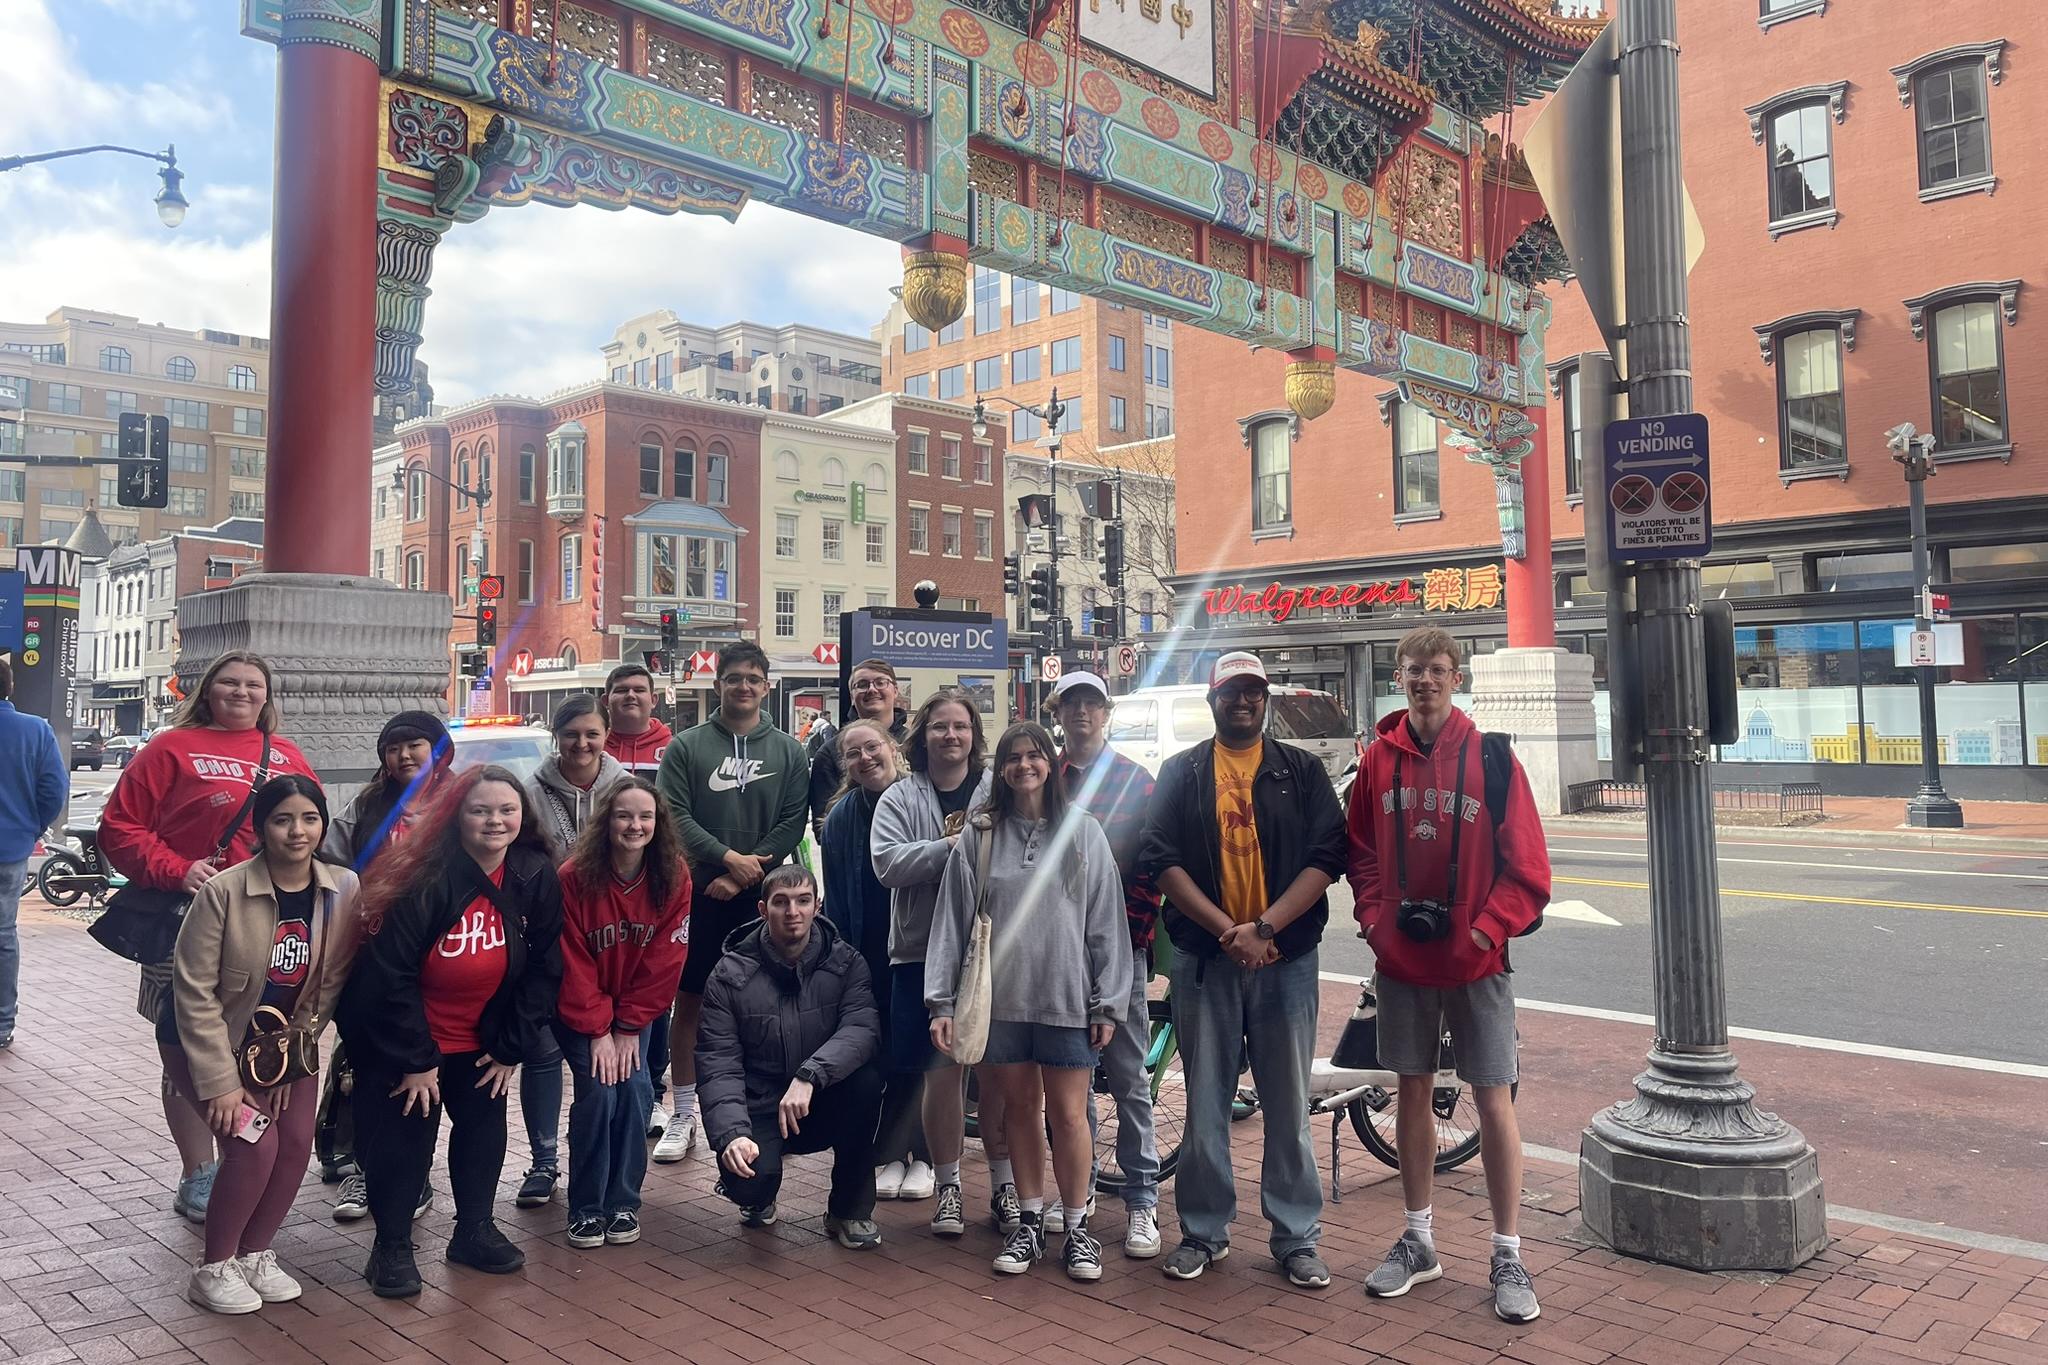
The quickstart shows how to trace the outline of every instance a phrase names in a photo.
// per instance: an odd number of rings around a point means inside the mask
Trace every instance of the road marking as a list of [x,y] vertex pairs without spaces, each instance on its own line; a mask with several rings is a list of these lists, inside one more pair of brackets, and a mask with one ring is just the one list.
[[[1796,849],[1816,848],[1855,853],[1872,851],[1905,852],[1951,857],[1994,858],[2021,860],[2039,864],[2048,856],[2040,853],[2021,853],[1912,846],[1888,846],[1877,844],[1839,844],[1799,841],[1731,838],[1717,832],[1717,843],[1722,845]],[[1647,834],[1599,834],[1570,830],[1545,830],[1550,840],[1590,840],[1606,842],[1646,842]]]
[[[1762,899],[1798,903],[1831,904],[1878,908],[1973,914],[2048,920],[2048,910],[2036,910],[1966,906],[1932,903],[1884,900],[1797,893],[1739,889],[1722,887],[1720,896]],[[1640,890],[1649,890],[1648,882],[1554,876],[1552,883]]]
[[[1894,867],[1863,864],[1836,864],[1800,862],[1795,860],[1755,859],[1720,857],[1718,862],[1742,865],[1797,867],[1821,871],[1852,871],[1927,875],[1930,869]],[[1948,869],[1935,874],[1943,877],[1970,876],[2008,880],[2028,880],[2048,882],[2048,874],[1983,872]],[[1592,849],[1556,849],[1553,844],[1553,852],[1579,856],[1600,857],[1640,860],[1646,855],[1620,851]]]
[[1608,926],[1617,926],[1621,923],[1583,900],[1552,901],[1544,910],[1545,917],[1562,919]]

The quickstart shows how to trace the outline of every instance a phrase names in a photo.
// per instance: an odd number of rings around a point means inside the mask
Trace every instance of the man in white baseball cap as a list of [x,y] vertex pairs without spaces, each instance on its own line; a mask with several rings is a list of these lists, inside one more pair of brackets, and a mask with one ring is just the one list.
[[1216,735],[1165,761],[1148,816],[1141,864],[1166,895],[1165,924],[1174,946],[1172,990],[1186,1085],[1187,1115],[1176,1182],[1182,1240],[1163,1263],[1168,1277],[1193,1280],[1228,1253],[1235,1198],[1229,1127],[1240,1056],[1247,1046],[1265,1120],[1261,1205],[1270,1224],[1269,1249],[1292,1284],[1305,1288],[1326,1288],[1331,1276],[1319,1254],[1321,1190],[1309,1129],[1307,1083],[1319,1001],[1318,945],[1328,918],[1327,888],[1346,871],[1345,828],[1332,785],[1314,755],[1264,735],[1269,681],[1257,655],[1236,650],[1217,657],[1210,671],[1208,696]]

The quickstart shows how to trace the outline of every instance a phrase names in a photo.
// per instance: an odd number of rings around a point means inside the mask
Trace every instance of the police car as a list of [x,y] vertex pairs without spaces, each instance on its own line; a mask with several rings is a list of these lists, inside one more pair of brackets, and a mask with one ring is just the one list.
[[452,766],[457,770],[494,763],[508,769],[523,783],[536,773],[543,760],[553,752],[553,736],[544,728],[528,724],[524,717],[515,715],[479,715],[453,718],[446,721],[453,749]]

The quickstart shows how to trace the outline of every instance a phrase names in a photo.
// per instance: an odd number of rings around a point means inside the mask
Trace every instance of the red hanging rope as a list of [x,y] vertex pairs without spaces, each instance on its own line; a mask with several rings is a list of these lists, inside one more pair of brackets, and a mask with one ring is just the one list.
[[1077,131],[1074,114],[1078,75],[1079,33],[1079,0],[1072,0],[1068,13],[1068,21],[1063,41],[1066,48],[1067,67],[1063,101],[1059,144],[1060,162],[1057,184],[1054,223],[1048,235],[1048,244],[1056,248],[1063,239],[1063,225],[1066,220],[1066,191],[1069,160],[1069,143]]
[[[1494,212],[1489,222],[1494,231],[1505,231],[1505,213],[1515,112],[1517,54],[1511,49],[1507,51],[1508,64],[1505,86],[1505,104],[1499,163],[1499,183],[1496,189]],[[1494,265],[1491,249],[1483,251],[1482,288],[1493,300],[1490,311],[1493,322],[1499,324],[1500,299],[1493,289]],[[1506,252],[1511,245],[1503,236],[1500,246],[1503,266]],[[1489,224],[1482,224],[1482,247],[1488,246],[1483,236]],[[1484,199],[1482,184],[1481,204]]]

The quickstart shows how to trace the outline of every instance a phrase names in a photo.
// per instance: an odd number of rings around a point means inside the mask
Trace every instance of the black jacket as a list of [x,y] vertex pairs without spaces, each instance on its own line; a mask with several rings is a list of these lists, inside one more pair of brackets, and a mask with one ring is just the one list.
[[[842,726],[821,720],[814,727],[806,743],[806,753],[810,763],[808,799],[815,833],[821,839],[832,801],[843,782],[843,768],[837,747],[837,736]],[[890,730],[892,736],[900,746],[907,737],[908,714],[900,709],[893,713]]]
[[820,1090],[847,1078],[876,1055],[880,1044],[879,1017],[867,964],[823,915],[814,922],[810,944],[794,967],[784,962],[767,940],[767,927],[757,921],[734,931],[705,988],[696,1047],[698,1096],[708,1140],[715,1151],[752,1132],[752,1116],[773,1114],[789,1083],[800,1075]]
[[[1304,869],[1316,868],[1338,881],[1345,875],[1347,850],[1344,818],[1328,776],[1315,756],[1267,736],[1253,790],[1253,815],[1259,840],[1269,903],[1279,898]],[[1145,826],[1140,867],[1157,883],[1168,868],[1180,867],[1211,902],[1221,903],[1221,865],[1212,738],[1169,758],[1161,768]],[[1276,936],[1276,947],[1285,958],[1296,958],[1317,946],[1329,918],[1326,894]],[[1205,958],[1220,955],[1221,947],[1212,933],[1182,913],[1168,898],[1163,920],[1176,950]]]
[[381,927],[362,944],[336,1016],[354,1066],[377,1075],[400,1075],[436,1068],[442,1059],[428,1026],[418,981],[424,959],[478,895],[487,895],[505,921],[507,959],[505,979],[484,1009],[477,1029],[488,1053],[501,1063],[518,1064],[536,1052],[541,1035],[554,1021],[561,977],[562,897],[556,870],[544,852],[517,845],[507,853],[502,887],[496,887],[471,857],[458,852],[425,887],[405,895],[386,910]]

